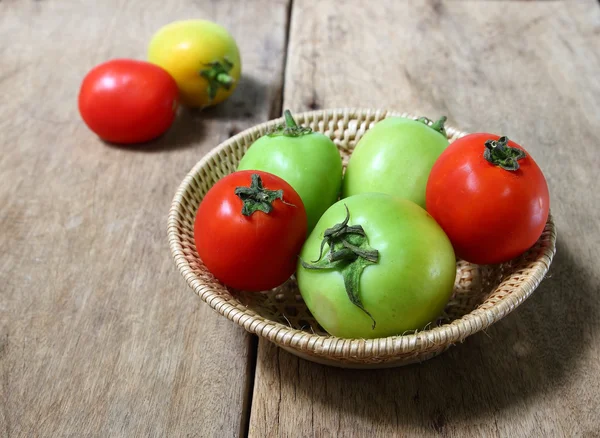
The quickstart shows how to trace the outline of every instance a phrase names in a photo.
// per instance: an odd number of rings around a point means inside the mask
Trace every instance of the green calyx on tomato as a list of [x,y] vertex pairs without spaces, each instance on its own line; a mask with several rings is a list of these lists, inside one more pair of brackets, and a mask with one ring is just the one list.
[[[367,236],[361,225],[349,226],[350,213],[348,208],[345,204],[346,216],[343,221],[325,230],[318,259],[309,264],[301,260],[302,266],[306,269],[338,269],[343,277],[346,291],[351,302],[369,316],[372,321],[372,329],[376,328],[376,322],[372,315],[365,308],[360,300],[359,293],[360,276],[367,266],[379,262],[379,252],[369,246]],[[325,258],[322,258],[325,245],[329,245],[329,251]]]
[[273,208],[272,203],[278,199],[287,204],[283,199],[283,190],[269,190],[264,188],[262,181],[259,175],[255,173],[251,175],[251,183],[250,187],[242,186],[236,188],[235,193],[243,202],[242,214],[245,216],[251,216],[254,212],[259,211],[269,214]]
[[208,81],[208,87],[207,89],[209,97],[211,100],[215,98],[220,87],[230,91],[230,89],[235,80],[229,73],[235,65],[225,56],[221,61],[216,61],[206,64],[206,68],[201,71],[200,75]]
[[275,126],[273,130],[267,134],[270,137],[284,136],[289,137],[297,137],[306,135],[312,133],[312,129],[309,127],[298,126],[293,117],[289,109],[284,111],[285,124]]
[[496,140],[486,140],[485,145],[484,158],[492,164],[498,166],[507,171],[515,171],[519,169],[519,165],[518,160],[525,158],[527,154],[521,149],[515,148],[508,146],[508,137],[503,136]]
[[445,127],[444,125],[447,120],[447,116],[442,116],[440,119],[434,122],[430,119],[426,117],[421,117],[417,119],[417,121],[423,123],[427,126],[445,136],[446,138],[446,132]]

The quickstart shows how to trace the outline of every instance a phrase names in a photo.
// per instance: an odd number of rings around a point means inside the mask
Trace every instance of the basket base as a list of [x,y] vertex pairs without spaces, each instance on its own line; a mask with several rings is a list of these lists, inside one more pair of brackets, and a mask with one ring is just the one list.
[[374,363],[348,361],[343,359],[339,360],[330,359],[320,356],[316,356],[304,353],[294,349],[278,345],[282,349],[292,354],[305,360],[323,365],[346,369],[379,369],[394,368],[423,362],[439,355],[448,350],[449,346],[441,350],[422,354],[412,357],[407,357],[379,362],[372,362]]

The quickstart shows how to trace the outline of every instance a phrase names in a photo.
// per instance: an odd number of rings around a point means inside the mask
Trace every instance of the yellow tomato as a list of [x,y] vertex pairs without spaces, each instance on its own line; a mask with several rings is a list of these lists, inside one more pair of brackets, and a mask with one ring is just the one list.
[[218,104],[230,96],[236,87],[241,74],[241,64],[239,52],[236,42],[226,29],[215,23],[204,20],[184,20],[171,23],[163,27],[153,36],[148,49],[148,61],[160,66],[170,73],[177,83],[179,88],[182,102],[190,107],[203,107]]

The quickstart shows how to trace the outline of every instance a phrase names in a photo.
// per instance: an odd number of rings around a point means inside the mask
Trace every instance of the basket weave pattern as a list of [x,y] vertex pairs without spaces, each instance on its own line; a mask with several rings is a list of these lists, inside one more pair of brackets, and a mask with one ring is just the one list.
[[[498,321],[524,301],[536,288],[548,270],[555,252],[556,235],[552,217],[548,219],[544,232],[534,247],[518,258],[502,265],[486,266],[473,265],[462,260],[457,260],[457,273],[453,295],[440,319],[423,331],[373,340],[336,338],[325,333],[309,312],[300,295],[293,277],[279,288],[261,293],[252,293],[231,290],[217,281],[201,262],[196,251],[193,235],[195,213],[204,195],[219,179],[235,170],[244,153],[253,142],[283,120],[279,119],[256,126],[238,134],[211,151],[186,176],[175,195],[168,220],[168,238],[176,265],[191,288],[213,309],[237,324],[295,354],[313,361],[344,367],[356,367],[360,368],[396,366],[425,360],[441,353],[454,344]],[[338,109],[307,112],[296,115],[296,121],[330,137],[338,147],[345,166],[355,145],[369,128],[379,121],[390,116],[414,117],[408,114],[379,110]],[[467,134],[447,126],[447,135],[450,142]]]

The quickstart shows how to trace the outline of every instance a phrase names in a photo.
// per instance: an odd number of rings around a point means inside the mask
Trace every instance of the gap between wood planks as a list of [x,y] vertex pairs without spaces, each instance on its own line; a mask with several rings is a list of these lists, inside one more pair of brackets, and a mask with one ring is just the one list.
[[243,402],[241,423],[240,424],[240,436],[245,437],[249,437],[250,417],[252,405],[258,355],[258,335],[251,335],[249,339],[248,353],[248,357],[246,369],[247,380],[246,389],[247,393]]
[[284,53],[283,60],[282,83],[278,100],[276,102],[273,106],[272,111],[269,118],[272,119],[277,118],[282,116],[285,91],[285,80],[287,73],[288,53],[290,37],[292,15],[294,4],[294,0],[289,0],[287,6],[286,15],[285,30]]

